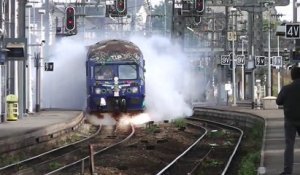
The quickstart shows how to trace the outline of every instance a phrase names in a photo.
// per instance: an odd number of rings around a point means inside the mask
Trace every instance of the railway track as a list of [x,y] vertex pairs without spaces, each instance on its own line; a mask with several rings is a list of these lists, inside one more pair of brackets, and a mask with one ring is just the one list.
[[18,162],[13,163],[0,168],[0,175],[15,174],[24,174],[22,175],[31,174],[29,175],[36,174],[46,174],[57,171],[61,171],[66,167],[70,167],[70,165],[77,161],[81,162],[87,158],[89,154],[89,145],[92,144],[98,143],[104,140],[103,144],[98,144],[98,150],[105,150],[114,146],[122,140],[124,140],[124,135],[119,134],[115,131],[116,127],[107,129],[101,126],[100,125],[95,133],[83,139],[67,145],[54,149]]
[[225,124],[207,120],[192,117],[187,119],[193,122],[189,122],[189,126],[198,127],[200,122],[205,130],[205,133],[201,136],[188,148],[181,154],[177,157],[170,163],[158,172],[157,175],[164,175],[187,174],[191,175],[194,174],[220,174],[224,175],[227,171],[238,148],[241,142],[243,136],[243,132],[241,129]]
[[[171,123],[156,123],[148,125],[148,124],[136,128],[136,132],[133,138],[132,138],[127,142],[121,145],[116,149],[107,153],[98,155],[95,156],[95,172],[99,174],[105,175],[122,174],[139,175],[144,174],[152,174],[156,172],[165,165],[171,161],[179,154],[198,138],[204,133],[203,129],[189,127],[184,130],[177,127]],[[78,170],[74,171],[68,171],[74,174],[81,172]]]
[[[92,136],[74,144],[33,157],[28,160],[19,162],[5,167],[0,168],[0,174],[84,174],[90,167],[90,172],[108,175],[124,173],[133,175],[158,173],[156,175],[165,174],[170,174],[174,175],[179,174],[225,174],[240,144],[243,135],[243,131],[228,124],[220,123],[193,117],[189,117],[185,131],[171,125],[174,124],[159,124],[152,127],[138,128],[136,132],[134,126],[120,129],[116,127],[107,128],[99,127],[98,131]],[[94,150],[92,154],[88,151],[91,146]],[[95,160],[95,164],[91,164],[90,157]],[[126,142],[125,144],[120,144]]]
[[[106,140],[103,142],[99,141],[101,140],[94,141],[94,144],[91,144],[89,146],[93,145],[93,149],[94,149],[92,157],[97,156],[98,156],[116,148],[121,144],[125,142],[131,138],[135,133],[135,127],[131,123],[130,128],[130,133],[126,132],[118,133],[114,130],[115,135],[108,135],[107,139],[112,139],[114,140],[110,142]],[[88,165],[90,165],[90,160],[91,156],[89,155],[83,155],[81,156],[83,157],[68,163],[61,167],[43,174],[48,175],[59,174],[63,173],[72,174],[80,173],[83,174],[88,169]]]
[[8,165],[4,166],[0,168],[0,173],[1,175],[22,173],[26,174],[29,173],[34,173],[34,166],[31,165],[39,164],[40,162],[44,162],[67,152],[71,152],[72,150],[76,150],[81,148],[83,144],[88,142],[98,135],[102,128],[100,125],[94,134],[85,137],[81,137],[84,138],[73,143],[68,144],[42,153],[28,158]]

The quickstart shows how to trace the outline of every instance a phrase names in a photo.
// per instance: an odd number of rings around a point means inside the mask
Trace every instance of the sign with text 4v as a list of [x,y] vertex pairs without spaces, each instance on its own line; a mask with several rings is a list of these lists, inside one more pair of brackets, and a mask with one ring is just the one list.
[[272,59],[272,66],[277,66],[281,67],[282,65],[282,56],[273,56]]
[[245,56],[243,55],[236,55],[236,65],[244,65],[245,63]]
[[293,39],[300,38],[300,24],[294,23],[290,23],[292,24],[286,24],[285,27],[285,37],[288,39]]
[[264,66],[265,64],[265,56],[255,56],[255,65],[258,66]]
[[221,65],[230,65],[230,60],[231,62],[230,57],[229,55],[221,55]]

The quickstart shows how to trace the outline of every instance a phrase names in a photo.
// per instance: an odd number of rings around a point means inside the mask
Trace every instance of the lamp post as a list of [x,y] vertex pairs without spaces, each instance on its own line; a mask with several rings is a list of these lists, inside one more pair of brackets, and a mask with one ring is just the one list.
[[[241,91],[241,100],[244,100],[245,88],[244,86],[245,84],[244,76],[245,78],[244,72],[245,74],[244,68],[244,64],[242,64],[241,68],[242,76],[241,74],[242,78]],[[245,56],[244,53],[244,41],[248,41],[246,40],[247,36],[240,36],[240,38],[242,41],[242,55]]]
[[166,38],[166,34],[167,32],[166,33],[167,27],[167,15],[165,14],[167,14],[166,10],[166,6],[167,0],[165,0],[164,5],[164,34]]
[[232,44],[232,71],[233,87],[233,102],[232,106],[236,106],[236,74],[235,76],[236,69],[235,71],[236,67],[235,52],[235,41],[236,37],[235,30],[234,16],[233,15],[235,11],[236,13],[237,9],[235,8],[231,8],[232,16],[232,31],[233,35]]
[[[3,43],[4,34],[2,32],[0,35],[3,35],[3,36],[0,36],[1,47],[0,50],[0,57],[1,61],[0,68],[0,78],[1,82],[5,82],[3,81],[3,77],[5,81],[6,79],[6,74],[5,74],[7,62],[6,61],[5,63],[6,59],[7,52],[10,50],[3,48]],[[4,83],[0,83],[0,123],[3,122],[5,122],[7,119],[5,114],[6,110],[5,105],[5,101],[3,97],[6,97],[6,84]],[[4,74],[4,75],[1,74],[5,73]],[[2,65],[3,64],[5,65]]]
[[267,85],[268,89],[267,94],[269,96],[271,96],[271,77],[272,79],[271,72],[271,47],[270,49],[271,45],[271,13],[270,8],[273,6],[274,2],[272,1],[268,2],[266,2],[264,3],[265,7],[267,7],[269,12],[269,16],[268,31],[268,81]]
[[[41,68],[43,64],[43,62],[42,60],[44,55],[43,54],[43,46],[41,46],[40,55],[37,59],[36,62],[37,62],[36,77],[36,112],[39,112],[40,110],[41,104],[41,96],[42,74],[42,70]],[[40,27],[41,31],[40,32],[40,36],[41,40],[44,40],[43,29],[43,16],[45,13],[45,9],[41,9],[40,8],[39,13],[41,16]]]
[[[32,101],[32,83],[31,85],[32,78],[31,74],[32,68],[32,62],[31,51],[31,47],[28,47],[28,55],[27,62],[28,66],[27,73],[27,102],[28,112],[31,113],[33,112]],[[28,34],[27,39],[28,37],[28,42],[30,45],[31,41],[31,8],[34,6],[30,4],[26,4],[26,8],[28,9]]]
[[[271,54],[270,49],[271,51],[270,47],[271,43],[270,45],[271,35],[271,28],[270,30],[271,24],[270,26],[271,15],[269,14],[268,33],[268,96],[271,96],[271,76],[272,78],[271,73]],[[270,11],[269,12],[270,14]]]
[[[277,79],[278,89],[277,87],[278,93],[278,95],[281,89],[281,85],[280,80],[281,79],[280,72],[280,67],[282,66],[278,66]],[[277,38],[277,53],[279,57],[280,55],[280,45],[279,42],[280,44],[280,39],[278,35]],[[283,60],[282,61],[283,63]]]

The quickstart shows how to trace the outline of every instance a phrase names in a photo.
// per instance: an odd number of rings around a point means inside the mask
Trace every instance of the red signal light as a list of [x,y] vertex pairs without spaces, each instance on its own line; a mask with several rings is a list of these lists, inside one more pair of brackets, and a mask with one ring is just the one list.
[[75,29],[75,8],[73,7],[67,7],[65,11],[66,13],[66,30],[71,31]]
[[68,14],[74,14],[75,10],[73,7],[67,7],[66,11],[67,11]]
[[204,0],[195,0],[195,9],[197,13],[202,13],[204,11],[205,5]]
[[116,10],[120,13],[124,12],[126,9],[126,3],[125,5],[126,1],[127,0],[116,0]]

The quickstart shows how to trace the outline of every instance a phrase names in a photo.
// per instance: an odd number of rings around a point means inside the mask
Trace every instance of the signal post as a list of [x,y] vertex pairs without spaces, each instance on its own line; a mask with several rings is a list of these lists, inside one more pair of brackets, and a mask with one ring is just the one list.
[[172,15],[172,30],[171,34],[172,40],[173,40],[178,44],[180,44],[183,49],[184,43],[184,31],[186,27],[185,17],[194,17],[196,23],[200,23],[201,21],[201,15],[204,13],[205,9],[205,1],[203,0],[196,0],[192,2],[185,0],[173,0]]

